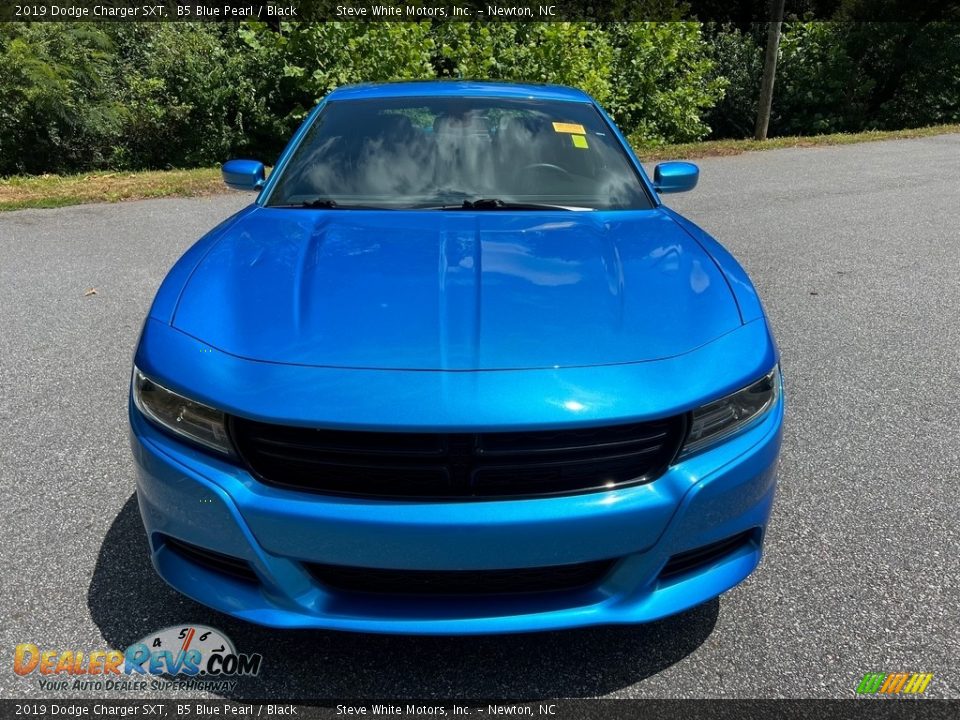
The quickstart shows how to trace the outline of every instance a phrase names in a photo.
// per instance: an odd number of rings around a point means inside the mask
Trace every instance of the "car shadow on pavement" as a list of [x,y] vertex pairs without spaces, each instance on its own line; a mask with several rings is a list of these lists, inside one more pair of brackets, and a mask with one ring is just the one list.
[[716,599],[676,616],[654,623],[632,627],[619,626],[534,634],[469,637],[418,637],[310,631],[283,631],[248,624],[197,604],[171,589],[156,575],[151,563],[135,495],[128,498],[102,543],[88,593],[88,610],[109,646],[121,650],[150,632],[174,625],[192,623],[206,624],[227,633],[240,652],[260,652],[264,657],[261,673],[256,678],[240,678],[228,699],[294,700],[415,698],[420,699],[464,699],[590,697],[608,694],[636,683],[676,663],[698,648],[714,630],[720,603]]

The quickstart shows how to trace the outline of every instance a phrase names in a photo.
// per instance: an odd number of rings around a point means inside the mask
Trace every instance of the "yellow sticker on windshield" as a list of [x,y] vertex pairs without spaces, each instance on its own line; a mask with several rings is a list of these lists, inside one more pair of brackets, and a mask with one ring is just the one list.
[[572,143],[574,147],[586,149],[589,147],[586,136],[574,134],[570,137],[572,137]]
[[580,124],[571,123],[553,122],[552,124],[556,133],[567,133],[585,135],[586,133],[584,127]]

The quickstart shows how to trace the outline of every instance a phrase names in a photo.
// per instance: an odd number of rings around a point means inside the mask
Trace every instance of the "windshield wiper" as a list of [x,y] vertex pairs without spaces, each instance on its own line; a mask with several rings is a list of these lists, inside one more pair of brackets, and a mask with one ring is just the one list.
[[386,210],[407,209],[457,211],[468,210],[549,210],[580,211],[592,209],[587,207],[525,202],[515,202],[507,201],[497,198],[484,198],[473,200],[466,199],[460,204],[426,205],[415,205],[403,208],[356,204],[341,204],[332,199],[322,197],[299,203],[269,205],[268,207],[292,209],[366,210]]
[[577,210],[586,210],[590,208],[540,203],[507,201],[497,198],[483,198],[474,200],[465,200],[459,205],[443,205],[423,209],[432,209],[453,211],[460,210]]
[[340,204],[333,200],[328,198],[318,198],[316,199],[297,203],[270,205],[268,207],[292,209],[325,209],[348,210],[391,210],[395,208],[368,205],[348,204]]

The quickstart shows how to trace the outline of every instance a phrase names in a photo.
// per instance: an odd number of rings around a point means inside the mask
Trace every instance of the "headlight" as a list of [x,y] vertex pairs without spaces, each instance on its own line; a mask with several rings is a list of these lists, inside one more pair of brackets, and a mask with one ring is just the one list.
[[134,367],[132,383],[132,394],[135,406],[146,417],[162,427],[190,440],[220,452],[230,454],[232,449],[226,430],[225,417],[223,412],[180,395],[156,383],[142,373],[138,368]]
[[690,430],[682,452],[685,455],[717,442],[741,430],[764,415],[776,402],[779,395],[781,383],[778,364],[767,375],[743,389],[721,399],[702,406],[693,412]]

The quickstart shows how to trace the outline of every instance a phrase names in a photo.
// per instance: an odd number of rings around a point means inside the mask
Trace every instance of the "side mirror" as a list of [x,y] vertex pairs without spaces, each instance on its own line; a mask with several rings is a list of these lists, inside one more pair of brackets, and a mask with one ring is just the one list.
[[240,159],[234,159],[222,164],[222,174],[225,184],[233,189],[244,190],[259,190],[265,182],[265,168],[263,163],[254,160]]
[[699,170],[696,164],[679,161],[672,161],[658,164],[654,171],[654,189],[660,193],[674,193],[692,190],[697,184],[699,176]]

